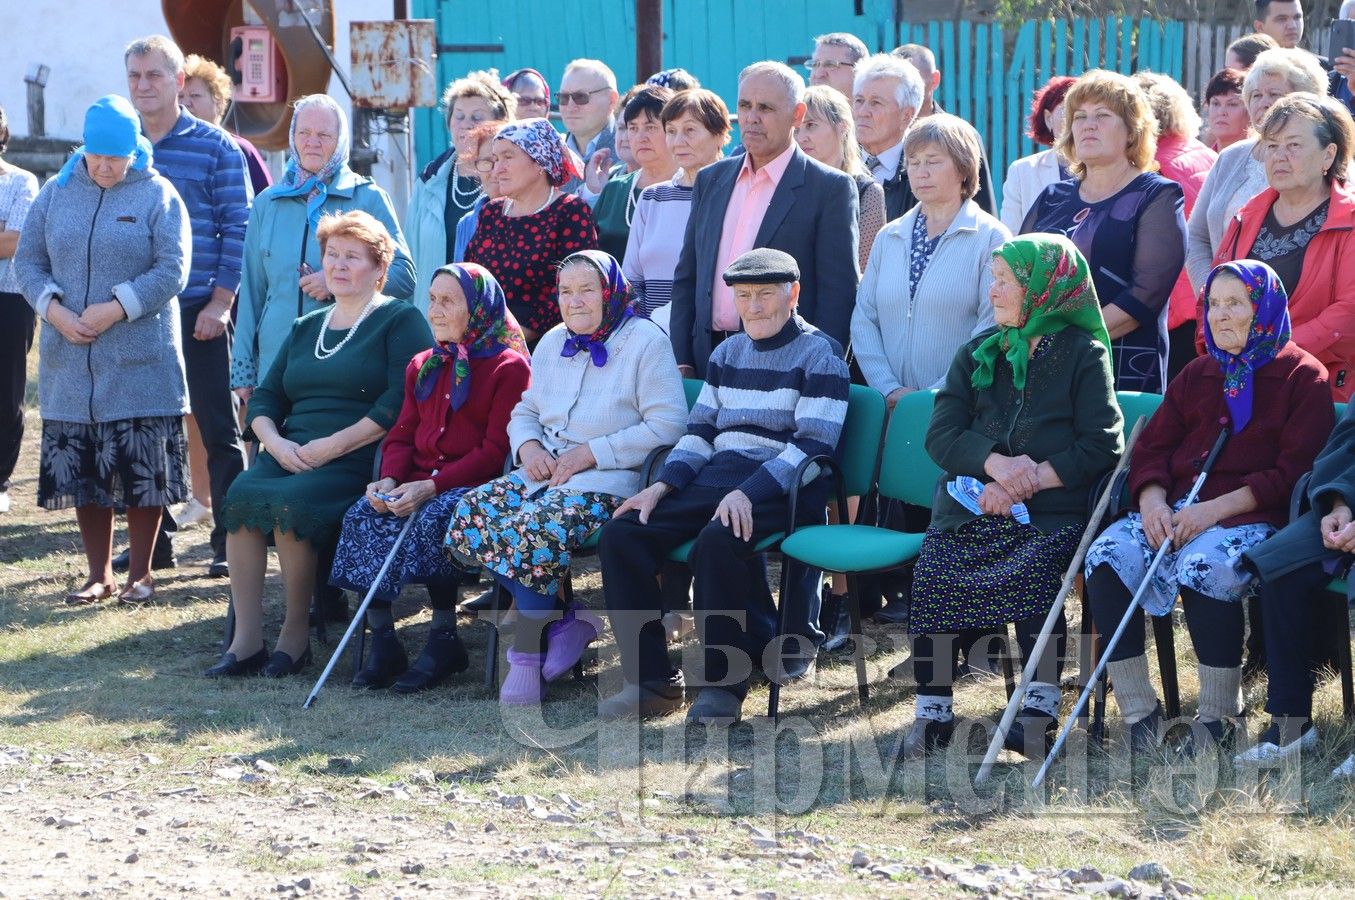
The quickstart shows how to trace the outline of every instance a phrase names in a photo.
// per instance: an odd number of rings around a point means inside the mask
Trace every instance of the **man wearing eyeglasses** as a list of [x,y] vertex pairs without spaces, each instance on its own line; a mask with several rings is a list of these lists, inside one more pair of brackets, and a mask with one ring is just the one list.
[[853,93],[853,78],[856,64],[870,53],[867,48],[859,38],[849,33],[835,32],[816,37],[813,55],[805,67],[809,71],[809,85],[826,85],[835,89],[851,100]]
[[[595,153],[605,150],[612,156],[615,152],[615,112],[619,99],[615,74],[601,61],[589,59],[575,59],[566,66],[557,97],[560,116],[567,131],[566,144],[586,164],[590,164]],[[566,186],[566,190],[573,190],[575,186]]]

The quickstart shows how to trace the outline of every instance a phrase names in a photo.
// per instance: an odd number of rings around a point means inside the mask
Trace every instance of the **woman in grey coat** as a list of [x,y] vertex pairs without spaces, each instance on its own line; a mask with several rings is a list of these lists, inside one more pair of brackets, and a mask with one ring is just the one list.
[[[187,499],[183,415],[189,411],[176,300],[189,275],[190,222],[174,187],[151,167],[151,150],[132,105],[120,96],[106,96],[95,102],[85,115],[84,145],[38,195],[25,222],[13,265],[23,294],[45,324],[40,339],[39,400],[43,419],[38,501],[46,509],[75,508],[90,571],[83,587],[67,596],[68,603],[91,603],[117,595],[121,603],[142,603],[154,596],[149,564],[163,507]],[[127,514],[131,548],[130,569],[122,591],[115,589],[111,564],[114,512]]]

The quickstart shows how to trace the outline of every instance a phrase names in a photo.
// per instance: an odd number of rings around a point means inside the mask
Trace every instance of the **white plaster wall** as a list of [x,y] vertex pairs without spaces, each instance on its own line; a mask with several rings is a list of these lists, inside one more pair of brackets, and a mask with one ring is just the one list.
[[[125,45],[138,37],[167,31],[159,0],[0,0],[0,34],[7,48],[0,55],[0,100],[15,135],[28,135],[26,70],[34,63],[45,63],[51,69],[45,94],[45,121],[47,135],[79,141],[85,108],[95,99],[109,93],[127,94],[122,55]],[[349,22],[390,18],[394,9],[391,0],[336,0],[335,57],[346,70],[350,65]],[[394,184],[390,148],[381,141],[382,161],[374,170],[373,177],[389,190]],[[347,110],[350,102],[337,78],[332,78],[328,92]]]

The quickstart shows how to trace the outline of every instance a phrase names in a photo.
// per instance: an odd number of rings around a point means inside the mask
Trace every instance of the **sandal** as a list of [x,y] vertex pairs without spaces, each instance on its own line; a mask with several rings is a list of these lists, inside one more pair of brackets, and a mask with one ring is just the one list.
[[118,603],[124,605],[140,605],[148,603],[154,599],[155,594],[154,583],[148,579],[131,583],[118,594]]
[[111,597],[117,592],[114,584],[100,582],[92,578],[78,591],[69,593],[64,600],[67,605],[88,605]]

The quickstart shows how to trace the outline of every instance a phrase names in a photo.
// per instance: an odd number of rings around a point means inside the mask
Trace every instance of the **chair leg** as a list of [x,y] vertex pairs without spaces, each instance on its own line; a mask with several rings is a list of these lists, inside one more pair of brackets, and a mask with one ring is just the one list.
[[785,598],[787,583],[787,560],[783,555],[781,563],[777,601],[777,624],[772,639],[772,644],[777,650],[779,671],[775,672],[770,684],[768,714],[774,723],[779,722],[779,708],[780,690],[784,669],[784,649],[781,645],[781,637],[784,633],[785,623]]
[[233,603],[233,597],[228,600],[228,608],[224,628],[224,633],[221,648],[223,654],[228,651],[233,640],[235,628],[235,613]]
[[[497,689],[497,674],[500,636],[500,631],[502,620],[500,607],[503,603],[504,597],[498,596],[488,619],[489,633],[487,638],[485,668],[485,689],[494,693]],[[493,582],[492,590],[499,594],[507,593],[501,584]]]
[[858,593],[857,576],[848,573],[847,577],[849,616],[853,646],[853,659],[856,671],[859,704],[864,706],[869,698],[869,690],[864,649],[864,638],[861,612]]
[[366,643],[368,632],[368,624],[366,620],[366,615],[364,614],[357,631],[357,641],[354,648],[353,672],[355,676],[361,671],[364,665],[365,657]]
[[1169,720],[1178,718],[1181,714],[1180,707],[1180,696],[1175,655],[1173,617],[1169,614],[1164,616],[1152,616],[1152,625],[1161,678],[1163,687],[1165,716]]
[[1014,694],[1018,683],[1014,670],[1013,661],[1015,643],[1010,630],[1010,626],[1004,626],[1003,633],[1003,645],[998,650],[1000,663],[1003,677],[1006,696],[1009,704]]
[[1347,722],[1355,722],[1355,681],[1352,677],[1352,654],[1349,630],[1349,608],[1347,598],[1344,594],[1328,592],[1328,596],[1332,605],[1333,615],[1332,629],[1337,641],[1336,654],[1342,691],[1343,717]]

